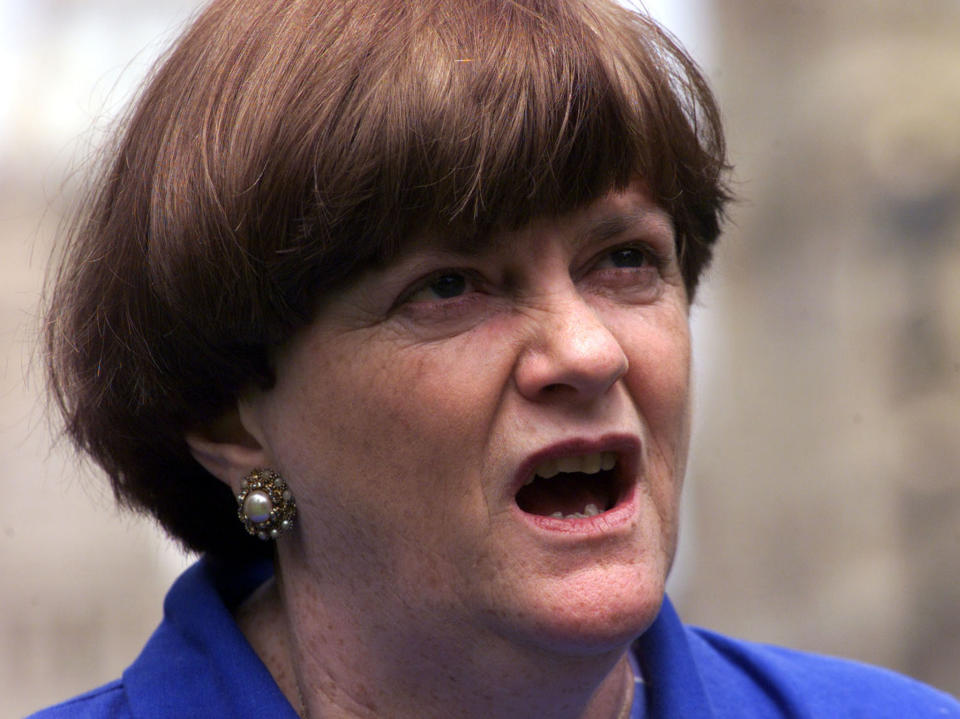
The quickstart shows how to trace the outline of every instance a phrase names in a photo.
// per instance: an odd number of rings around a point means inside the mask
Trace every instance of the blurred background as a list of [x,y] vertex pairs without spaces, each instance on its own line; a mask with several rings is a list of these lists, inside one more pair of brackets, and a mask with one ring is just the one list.
[[[960,692],[960,8],[956,0],[804,0],[665,0],[645,6],[676,33],[709,74],[725,114],[738,195],[718,258],[694,309],[696,395],[694,448],[687,480],[681,552],[670,585],[684,619],[742,637],[851,657],[903,671],[955,694]],[[117,513],[97,474],[63,447],[54,447],[35,358],[38,297],[53,240],[83,181],[84,166],[151,63],[199,4],[186,0],[0,0],[0,457],[3,475],[0,508],[0,717],[15,717],[113,678],[133,659],[160,617],[163,593],[189,558],[170,545],[149,522]]]

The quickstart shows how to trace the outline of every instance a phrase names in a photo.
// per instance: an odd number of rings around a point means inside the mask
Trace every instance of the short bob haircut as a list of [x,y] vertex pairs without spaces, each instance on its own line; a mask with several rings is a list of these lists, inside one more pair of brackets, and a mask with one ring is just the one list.
[[105,163],[69,231],[47,297],[45,336],[50,384],[70,437],[105,469],[120,504],[148,512],[187,547],[234,560],[270,553],[270,547],[244,533],[229,488],[202,469],[188,451],[183,434],[220,416],[246,388],[272,383],[270,358],[277,347],[310,322],[318,302],[368,266],[388,262],[408,240],[431,232],[473,243],[541,217],[557,217],[642,177],[653,198],[672,217],[688,298],[709,261],[728,197],[724,143],[716,104],[699,70],[673,39],[648,18],[603,0],[214,0],[195,20],[155,68],[109,146]]

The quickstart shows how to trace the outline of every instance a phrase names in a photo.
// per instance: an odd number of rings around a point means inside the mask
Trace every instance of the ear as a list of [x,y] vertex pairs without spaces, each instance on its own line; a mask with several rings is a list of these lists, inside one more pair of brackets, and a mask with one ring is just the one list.
[[241,482],[253,469],[271,466],[268,454],[258,436],[256,428],[247,426],[250,422],[249,413],[240,411],[236,405],[213,421],[185,433],[185,440],[194,458],[208,471],[230,487],[234,494],[240,491]]

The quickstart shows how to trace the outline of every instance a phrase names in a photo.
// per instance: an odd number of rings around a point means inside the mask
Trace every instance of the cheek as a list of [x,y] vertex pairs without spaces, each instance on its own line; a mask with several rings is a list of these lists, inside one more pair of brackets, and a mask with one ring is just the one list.
[[404,345],[366,338],[353,344],[341,342],[337,350],[321,347],[305,354],[310,361],[290,367],[275,391],[274,436],[281,460],[296,464],[290,471],[324,484],[323,492],[337,492],[345,502],[349,495],[376,492],[380,500],[410,505],[438,498],[464,475],[457,468],[476,451],[482,450],[482,438],[471,436],[485,428],[484,410],[500,393],[484,378],[483,353],[468,342],[434,346]]
[[353,383],[359,390],[358,402],[366,402],[378,432],[388,434],[393,442],[410,451],[432,455],[443,464],[453,457],[480,451],[483,443],[482,429],[487,426],[487,416],[500,391],[491,366],[485,365],[481,348],[467,338],[460,342],[424,347],[414,346],[397,350],[389,366],[378,376],[367,381],[358,377]]
[[644,332],[642,327],[632,333],[629,354],[630,366],[626,380],[634,403],[645,427],[645,456],[651,480],[650,488],[657,506],[663,515],[670,515],[678,500],[684,475],[690,436],[690,339],[685,313],[678,312],[672,321],[659,323],[657,331]]
[[626,380],[639,413],[648,425],[648,430],[685,448],[689,431],[691,351],[689,331],[685,314],[677,310],[666,314],[656,325],[638,324],[624,327],[623,335],[629,362],[629,368]]

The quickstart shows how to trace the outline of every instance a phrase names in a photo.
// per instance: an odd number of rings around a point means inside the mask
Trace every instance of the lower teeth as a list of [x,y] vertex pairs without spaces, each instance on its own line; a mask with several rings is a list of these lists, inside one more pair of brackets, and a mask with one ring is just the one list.
[[555,512],[548,516],[554,518],[562,519],[583,518],[587,518],[599,515],[601,513],[598,507],[595,504],[591,503],[585,506],[583,512],[577,512],[570,514],[565,514],[559,511]]

